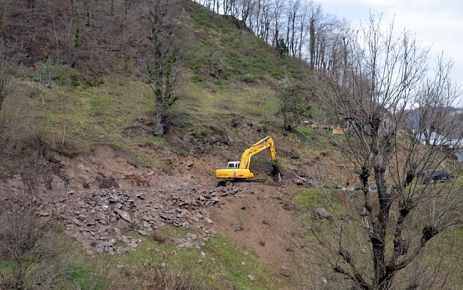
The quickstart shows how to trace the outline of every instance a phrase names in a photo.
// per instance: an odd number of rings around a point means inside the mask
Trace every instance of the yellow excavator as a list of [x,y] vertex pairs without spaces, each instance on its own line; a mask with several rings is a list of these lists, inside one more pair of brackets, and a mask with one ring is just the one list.
[[220,180],[218,185],[224,185],[231,184],[237,180],[249,180],[253,178],[254,174],[250,170],[250,165],[251,157],[256,154],[266,149],[268,149],[272,163],[273,170],[272,175],[275,176],[278,182],[281,182],[281,176],[279,168],[277,162],[276,150],[272,136],[268,136],[254,144],[248,148],[243,152],[241,156],[240,161],[232,161],[228,162],[227,167],[223,168],[216,169],[216,178]]

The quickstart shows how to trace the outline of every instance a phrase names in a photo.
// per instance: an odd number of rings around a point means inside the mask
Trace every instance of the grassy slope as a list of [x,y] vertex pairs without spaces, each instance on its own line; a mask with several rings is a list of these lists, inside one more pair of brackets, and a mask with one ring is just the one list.
[[[278,60],[270,47],[247,32],[239,31],[233,22],[213,14],[200,7],[192,15],[191,26],[199,40],[192,44],[186,59],[185,79],[179,91],[180,99],[172,109],[170,134],[163,139],[155,138],[150,131],[150,121],[155,108],[151,88],[144,82],[115,75],[108,76],[91,85],[81,83],[77,85],[61,81],[79,73],[55,63],[44,62],[40,64],[41,69],[28,74],[16,73],[13,95],[8,104],[9,111],[16,112],[15,133],[11,135],[11,151],[29,147],[38,135],[51,148],[67,155],[87,153],[101,144],[108,144],[130,156],[135,162],[145,166],[157,166],[138,150],[139,145],[152,144],[174,148],[169,140],[176,136],[182,139],[185,135],[201,138],[216,134],[227,134],[236,138],[229,153],[215,152],[210,153],[238,155],[247,144],[257,141],[256,130],[263,138],[266,134],[278,132],[280,144],[284,144],[280,129],[281,121],[275,115],[278,109],[278,102],[275,91],[282,79],[293,72],[301,69],[298,64],[287,59]],[[135,275],[146,275],[138,285],[142,289],[153,275],[144,269],[155,269],[160,262],[166,261],[173,266],[172,271],[189,276],[191,270],[182,268],[192,266],[195,279],[206,278],[202,285],[222,289],[233,285],[234,289],[278,289],[282,287],[263,266],[258,265],[256,256],[246,254],[247,250],[235,246],[233,241],[222,235],[216,235],[204,245],[205,258],[195,249],[188,251],[179,251],[179,255],[162,255],[175,251],[175,245],[146,239],[137,251],[120,257],[101,256],[97,259],[86,258],[73,260],[63,287],[79,287],[83,289],[115,289],[112,280],[130,284]],[[210,60],[205,52],[211,49],[217,52],[212,61],[222,72],[219,78],[211,78],[208,69]],[[52,85],[46,88],[39,80],[42,73],[53,75]],[[168,236],[185,235],[183,229],[169,231]],[[9,264],[1,264],[0,273],[9,272]],[[248,280],[247,275],[254,275],[255,281]],[[126,277],[121,280],[121,273],[126,273]],[[198,260],[203,260],[202,264],[196,264]]]
[[[12,112],[21,112],[22,119],[15,126],[21,128],[13,137],[15,144],[24,144],[37,132],[55,149],[66,154],[86,153],[100,144],[109,144],[132,157],[134,161],[146,166],[157,166],[137,150],[138,145],[153,144],[164,146],[183,152],[184,148],[177,149],[170,141],[175,136],[182,138],[187,135],[196,138],[225,134],[233,137],[236,141],[227,153],[212,149],[211,154],[237,156],[246,144],[256,141],[256,135],[275,134],[278,146],[298,149],[303,158],[317,155],[326,149],[320,146],[294,142],[301,139],[295,135],[282,133],[281,120],[276,117],[278,106],[276,88],[284,84],[286,79],[298,84],[311,73],[297,62],[289,59],[277,59],[273,49],[247,32],[238,30],[234,21],[211,13],[200,6],[191,13],[191,21],[187,23],[194,33],[196,41],[189,44],[189,50],[185,55],[184,80],[179,92],[180,98],[172,109],[170,134],[165,138],[159,139],[152,136],[149,125],[154,109],[154,103],[150,87],[144,82],[114,75],[106,77],[96,86],[59,84],[56,80],[52,86],[38,93],[39,83],[34,80],[34,76],[17,78],[15,88],[17,98],[7,103]],[[278,289],[282,287],[263,266],[256,265],[256,257],[244,255],[245,249],[238,248],[226,236],[218,235],[205,244],[206,259],[194,250],[166,258],[162,253],[172,252],[175,246],[146,239],[137,251],[121,257],[100,257],[96,266],[91,259],[82,262],[73,269],[66,283],[89,289],[111,288],[111,282],[104,279],[94,281],[91,277],[96,272],[102,277],[113,278],[121,274],[122,269],[128,273],[151,267],[165,260],[181,272],[181,265],[190,265],[202,259],[204,263],[194,269],[198,278],[203,277],[203,265],[208,264],[211,269],[203,283],[220,289],[230,283],[237,289]],[[300,204],[302,209],[308,209],[315,201],[318,206],[326,205],[326,199],[318,193],[300,192],[296,201]],[[301,131],[306,138],[324,141],[313,130],[305,128]],[[299,162],[282,157],[280,161],[285,168],[290,168]],[[245,277],[250,273],[257,277],[255,284]],[[120,265],[106,271],[102,264]],[[220,76],[210,77],[211,67],[214,72],[220,70]],[[185,234],[180,230],[167,233],[172,236]],[[53,65],[48,69],[61,72],[59,65]],[[66,70],[60,74],[65,78],[73,74]],[[127,274],[127,279],[131,280],[132,274]],[[442,241],[450,241],[447,235]],[[459,231],[453,233],[460,236]]]
[[[206,138],[210,135],[227,133],[239,140],[232,145],[233,156],[239,154],[246,145],[256,141],[256,132],[263,137],[268,133],[276,134],[280,144],[284,143],[281,128],[281,120],[275,116],[279,107],[276,90],[289,82],[300,83],[306,72],[302,64],[288,58],[278,59],[273,49],[260,39],[253,36],[250,32],[238,30],[235,21],[212,13],[201,6],[193,4],[190,13],[191,17],[184,25],[193,32],[183,55],[182,79],[178,88],[179,99],[172,109],[170,135],[163,139],[156,139],[150,133],[155,104],[150,87],[141,80],[115,75],[110,75],[93,82],[66,81],[80,74],[73,69],[46,60],[38,64],[39,69],[26,75],[17,73],[16,92],[25,99],[14,102],[25,101],[29,112],[25,118],[30,124],[24,134],[33,135],[37,132],[55,149],[65,154],[72,154],[89,151],[99,144],[108,144],[127,153],[143,165],[153,165],[136,151],[138,145],[152,143],[174,147],[178,144],[169,144],[169,140],[186,136]],[[52,85],[48,88],[38,81],[49,75],[53,76]],[[13,142],[22,142],[29,136],[13,136]],[[220,72],[211,77],[212,72]],[[24,104],[20,110],[24,112]]]

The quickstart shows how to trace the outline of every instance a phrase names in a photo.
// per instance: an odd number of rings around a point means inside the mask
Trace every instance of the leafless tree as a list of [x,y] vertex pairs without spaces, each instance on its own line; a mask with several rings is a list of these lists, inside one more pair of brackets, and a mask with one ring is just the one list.
[[286,31],[285,42],[288,47],[289,53],[292,57],[295,53],[294,48],[295,50],[295,44],[294,46],[295,38],[296,24],[296,20],[298,16],[298,11],[300,7],[300,1],[289,1],[289,2],[286,7]]
[[180,45],[175,33],[176,26],[174,14],[178,20],[176,1],[156,0],[148,1],[148,5],[144,13],[144,19],[148,22],[150,33],[148,37],[149,43],[146,61],[149,80],[151,86],[153,90],[156,101],[156,122],[153,134],[157,136],[163,136],[165,132],[169,110],[176,101],[175,86],[177,85],[178,73],[175,69],[175,66],[180,54]]
[[222,4],[224,16],[225,15],[237,17],[238,17],[239,14],[238,13],[237,0],[223,0],[223,4]]
[[309,28],[308,21],[308,17],[310,9],[310,7],[315,4],[312,1],[308,2],[304,2],[300,5],[302,6],[300,11],[298,32],[296,45],[297,57],[301,60],[304,53],[303,50],[307,41],[308,31],[309,33],[308,26]]
[[281,0],[274,0],[272,8],[273,8],[271,16],[273,27],[271,28],[272,30],[272,38],[271,42],[272,46],[276,48],[281,37],[280,34],[281,29],[282,31],[281,23],[283,22],[282,20],[284,9],[284,2]]
[[256,35],[267,42],[268,44],[269,38],[269,33],[271,22],[271,5],[270,1],[263,0],[259,0],[257,5],[256,14],[257,12],[256,19]]
[[253,24],[254,20],[253,19],[255,12],[254,12],[256,4],[254,0],[240,0],[239,2],[240,8],[239,6],[240,16],[240,21],[239,19],[240,29],[243,29],[248,28],[252,30],[253,30]]
[[[425,248],[429,245],[450,227],[461,222],[455,214],[462,197],[454,182],[444,183],[421,183],[420,173],[429,168],[445,168],[449,156],[445,142],[435,142],[431,145],[423,145],[418,138],[416,128],[411,125],[411,111],[417,108],[422,115],[416,116],[420,128],[438,128],[443,140],[460,141],[462,135],[449,115],[441,108],[449,108],[455,104],[460,93],[451,83],[449,77],[451,62],[446,63],[442,57],[437,58],[437,70],[429,71],[428,48],[422,48],[410,32],[395,34],[392,21],[388,30],[383,30],[381,17],[371,16],[368,22],[363,24],[358,34],[350,36],[347,60],[338,75],[320,74],[320,79],[324,84],[319,94],[327,109],[335,116],[340,124],[349,123],[343,139],[331,138],[331,143],[352,165],[361,185],[362,197],[352,202],[352,213],[349,218],[336,218],[334,224],[336,230],[321,226],[313,231],[326,252],[325,261],[336,274],[348,279],[356,289],[428,289],[446,281],[431,275],[436,269],[438,260],[430,261],[425,258]],[[438,113],[440,124],[429,126],[435,118],[428,118],[428,112]],[[372,183],[376,184],[377,190],[369,190]],[[426,101],[422,98],[432,98]]]
[[[312,69],[317,69],[324,70],[332,68],[333,56],[340,49],[339,42],[342,37],[337,29],[346,24],[337,20],[334,16],[323,13],[322,6],[312,1],[304,0],[294,0],[290,1],[274,0],[224,0],[222,4],[224,15],[232,16],[237,18],[239,24],[242,29],[246,26],[250,29],[258,36],[277,49],[283,40],[287,47],[289,55],[302,59],[306,57]],[[214,9],[208,1],[195,1],[214,11]]]
[[450,83],[450,74],[453,64],[453,60],[445,63],[442,54],[437,58],[437,66],[435,69],[435,74],[433,78],[428,78],[422,86],[416,99],[417,108],[413,113],[411,117],[418,117],[418,123],[414,124],[414,131],[417,136],[424,140],[427,145],[435,145],[436,142],[443,141],[436,138],[432,138],[436,133],[446,135],[450,137],[458,136],[460,132],[449,132],[446,130],[455,130],[455,125],[449,127],[448,123],[452,108],[452,96],[458,94],[457,88]]
[[321,25],[320,23],[322,15],[321,6],[317,5],[311,7],[309,14],[309,33],[310,37],[309,42],[309,64],[311,69],[315,69],[317,56],[321,54],[321,49],[316,48],[321,46],[316,42],[320,43],[320,36],[321,34],[319,30]]

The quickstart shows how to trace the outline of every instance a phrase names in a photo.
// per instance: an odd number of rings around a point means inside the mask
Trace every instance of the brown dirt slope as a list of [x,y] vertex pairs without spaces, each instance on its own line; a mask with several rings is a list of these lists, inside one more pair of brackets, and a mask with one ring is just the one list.
[[[262,264],[270,267],[283,279],[289,279],[293,259],[296,249],[292,241],[298,234],[298,230],[294,225],[291,209],[291,184],[287,182],[277,185],[263,172],[256,172],[258,179],[265,179],[267,182],[249,182],[239,183],[232,187],[219,188],[213,171],[221,161],[212,155],[201,158],[178,155],[164,148],[144,149],[154,159],[170,160],[169,169],[143,168],[134,164],[125,156],[106,145],[102,145],[89,154],[84,154],[73,157],[60,157],[60,173],[53,176],[48,189],[44,186],[40,200],[42,204],[40,208],[43,216],[53,216],[63,221],[69,234],[83,244],[89,254],[95,254],[106,250],[110,253],[127,250],[104,247],[101,239],[127,240],[119,230],[137,230],[143,234],[166,224],[178,226],[196,227],[203,230],[205,237],[214,233],[224,233],[236,241],[237,245],[257,255]],[[0,183],[0,191],[22,192],[22,185],[20,176],[15,176]],[[100,237],[92,237],[87,233],[101,231],[106,233]],[[136,241],[127,241],[127,247],[136,247]],[[95,224],[105,224],[96,230]],[[107,213],[108,206],[112,208],[113,212]],[[151,225],[143,226],[147,221]]]

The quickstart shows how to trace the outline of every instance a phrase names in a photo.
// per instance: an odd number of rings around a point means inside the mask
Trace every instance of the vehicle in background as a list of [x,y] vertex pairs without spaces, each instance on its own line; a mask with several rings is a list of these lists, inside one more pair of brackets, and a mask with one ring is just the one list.
[[437,169],[428,169],[423,171],[422,171],[419,176],[419,181],[424,184],[431,183],[443,182],[447,182],[452,181],[454,177],[453,173],[448,171]]
[[362,188],[361,184],[352,184],[347,186],[346,185],[345,190],[352,191],[362,190]]

